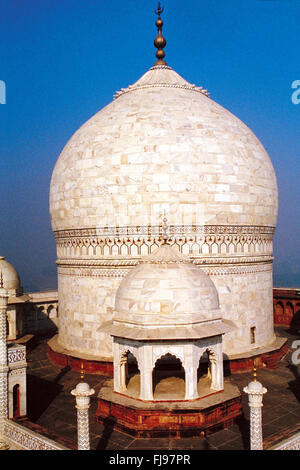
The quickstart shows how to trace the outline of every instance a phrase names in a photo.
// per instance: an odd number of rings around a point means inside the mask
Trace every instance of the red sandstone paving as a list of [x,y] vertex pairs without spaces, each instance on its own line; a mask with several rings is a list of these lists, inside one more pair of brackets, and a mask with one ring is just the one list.
[[[74,397],[70,395],[70,391],[76,386],[80,379],[80,373],[66,368],[54,366],[48,359],[46,340],[39,338],[35,348],[28,352],[28,384],[31,389],[28,398],[29,421],[23,423],[29,427],[36,426],[42,434],[46,434],[70,448],[76,448],[76,413]],[[243,450],[249,448],[249,412],[247,396],[243,393],[242,398],[244,417],[228,429],[219,431],[206,437],[184,438],[176,439],[169,438],[137,439],[125,433],[107,428],[96,422],[94,418],[97,406],[97,394],[106,378],[100,375],[94,375],[86,374],[86,380],[97,393],[91,398],[90,417],[91,448],[100,450],[145,449],[173,449],[182,450],[186,449],[219,450]],[[300,429],[300,392],[298,368],[290,368],[289,363],[292,350],[290,348],[288,353],[275,370],[265,369],[258,369],[258,378],[269,391],[264,397],[263,418],[263,427],[265,446],[269,447],[282,438],[286,439],[292,433]],[[232,380],[242,391],[252,378],[252,373],[240,373],[232,376]],[[291,335],[281,328],[280,334],[289,338],[290,342],[300,337]]]

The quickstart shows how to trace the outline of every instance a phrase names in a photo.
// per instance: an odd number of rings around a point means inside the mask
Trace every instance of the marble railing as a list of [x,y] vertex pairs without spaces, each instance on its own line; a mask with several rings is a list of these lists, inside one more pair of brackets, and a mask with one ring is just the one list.
[[12,444],[12,446],[16,446],[21,449],[28,450],[70,450],[54,441],[26,428],[19,424],[15,422],[5,419],[4,426],[4,437],[8,444]]
[[281,442],[270,449],[271,450],[300,450],[300,432],[298,432],[298,433],[291,437]]

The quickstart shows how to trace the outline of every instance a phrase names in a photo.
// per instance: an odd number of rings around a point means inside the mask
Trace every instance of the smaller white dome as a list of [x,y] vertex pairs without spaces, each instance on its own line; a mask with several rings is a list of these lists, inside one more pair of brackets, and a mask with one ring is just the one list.
[[101,327],[114,336],[137,340],[174,339],[199,339],[223,334],[232,329],[223,323],[220,310],[218,294],[214,283],[204,271],[182,255],[177,253],[168,244],[163,244],[152,254],[141,261],[139,265],[132,269],[122,281],[116,295],[114,320]]
[[3,256],[1,256],[0,259],[0,277],[2,272],[3,283],[3,287],[7,290],[10,295],[20,294],[22,290],[20,280],[18,273],[14,267],[8,262],[7,262]]
[[143,259],[140,264],[131,270],[123,280],[120,285],[116,295],[115,308],[115,320],[119,320],[138,324],[159,325],[171,324],[176,325],[190,324],[220,318],[218,293],[214,284],[208,275],[199,267],[195,265],[183,256],[176,253],[168,244],[161,246],[151,255]]

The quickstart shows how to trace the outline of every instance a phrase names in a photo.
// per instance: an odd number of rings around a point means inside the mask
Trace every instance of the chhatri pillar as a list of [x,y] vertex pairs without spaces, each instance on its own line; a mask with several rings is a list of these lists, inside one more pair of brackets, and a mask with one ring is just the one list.
[[77,421],[78,448],[78,450],[90,450],[90,445],[89,422],[89,417],[90,397],[95,393],[94,389],[90,388],[89,384],[83,381],[84,377],[82,372],[81,382],[77,384],[76,388],[71,391],[71,394],[76,397]]
[[266,390],[261,383],[256,380],[256,369],[254,369],[254,380],[248,384],[248,386],[244,388],[244,392],[248,394],[249,399],[250,415],[250,450],[263,450],[262,418],[263,395],[267,392],[267,388]]
[[4,435],[4,420],[8,418],[8,372],[7,341],[7,304],[9,296],[7,290],[3,286],[3,277],[1,272],[0,283],[0,447],[6,446],[1,440]]

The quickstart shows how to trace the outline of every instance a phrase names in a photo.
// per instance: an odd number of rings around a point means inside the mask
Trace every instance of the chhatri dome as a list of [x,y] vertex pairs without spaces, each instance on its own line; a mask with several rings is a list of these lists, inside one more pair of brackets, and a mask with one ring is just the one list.
[[173,339],[200,338],[224,333],[224,327],[221,321],[221,313],[219,307],[218,293],[212,281],[204,271],[182,255],[179,255],[169,244],[163,244],[149,256],[142,260],[140,264],[131,270],[122,281],[116,293],[115,310],[111,332],[115,335],[133,339]]
[[0,256],[0,276],[2,277],[3,281],[3,288],[7,290],[9,295],[14,295],[22,294],[23,290],[21,286],[20,279],[19,275],[14,266],[7,261],[5,259],[3,256]]
[[59,313],[59,329],[57,338],[51,342],[51,347],[76,357],[91,356],[97,360],[112,361],[112,339],[102,329],[102,323],[112,319],[116,292],[123,278],[144,256],[154,252],[162,242],[162,228],[156,223],[165,211],[169,214],[170,244],[210,275],[217,289],[223,318],[232,321],[237,328],[224,336],[224,349],[227,355],[248,353],[257,348],[270,348],[274,341],[272,290],[272,241],[277,218],[278,197],[275,173],[269,156],[263,146],[249,128],[235,116],[211,99],[202,87],[188,83],[164,61],[161,9],[156,23],[158,34],[155,43],[158,61],[134,84],[116,93],[113,101],[88,120],[71,138],[60,155],[53,171],[50,190],[50,207],[51,221],[57,246]]
[[[219,306],[218,294],[213,282],[205,272],[185,257],[179,254],[169,245],[164,234],[164,243],[149,256],[144,258],[139,265],[133,268],[122,281],[116,293],[115,312],[113,321],[103,328],[113,336],[114,366],[114,392],[130,394],[127,385],[130,378],[126,366],[129,352],[136,359],[140,373],[139,399],[146,400],[161,399],[161,396],[154,395],[156,380],[152,379],[158,360],[165,358],[178,358],[185,372],[185,400],[199,398],[197,371],[200,359],[206,352],[211,370],[211,382],[207,393],[223,390],[223,369],[222,336],[230,328],[222,321]],[[170,399],[172,392],[164,398]],[[166,371],[171,367],[169,362]]]

